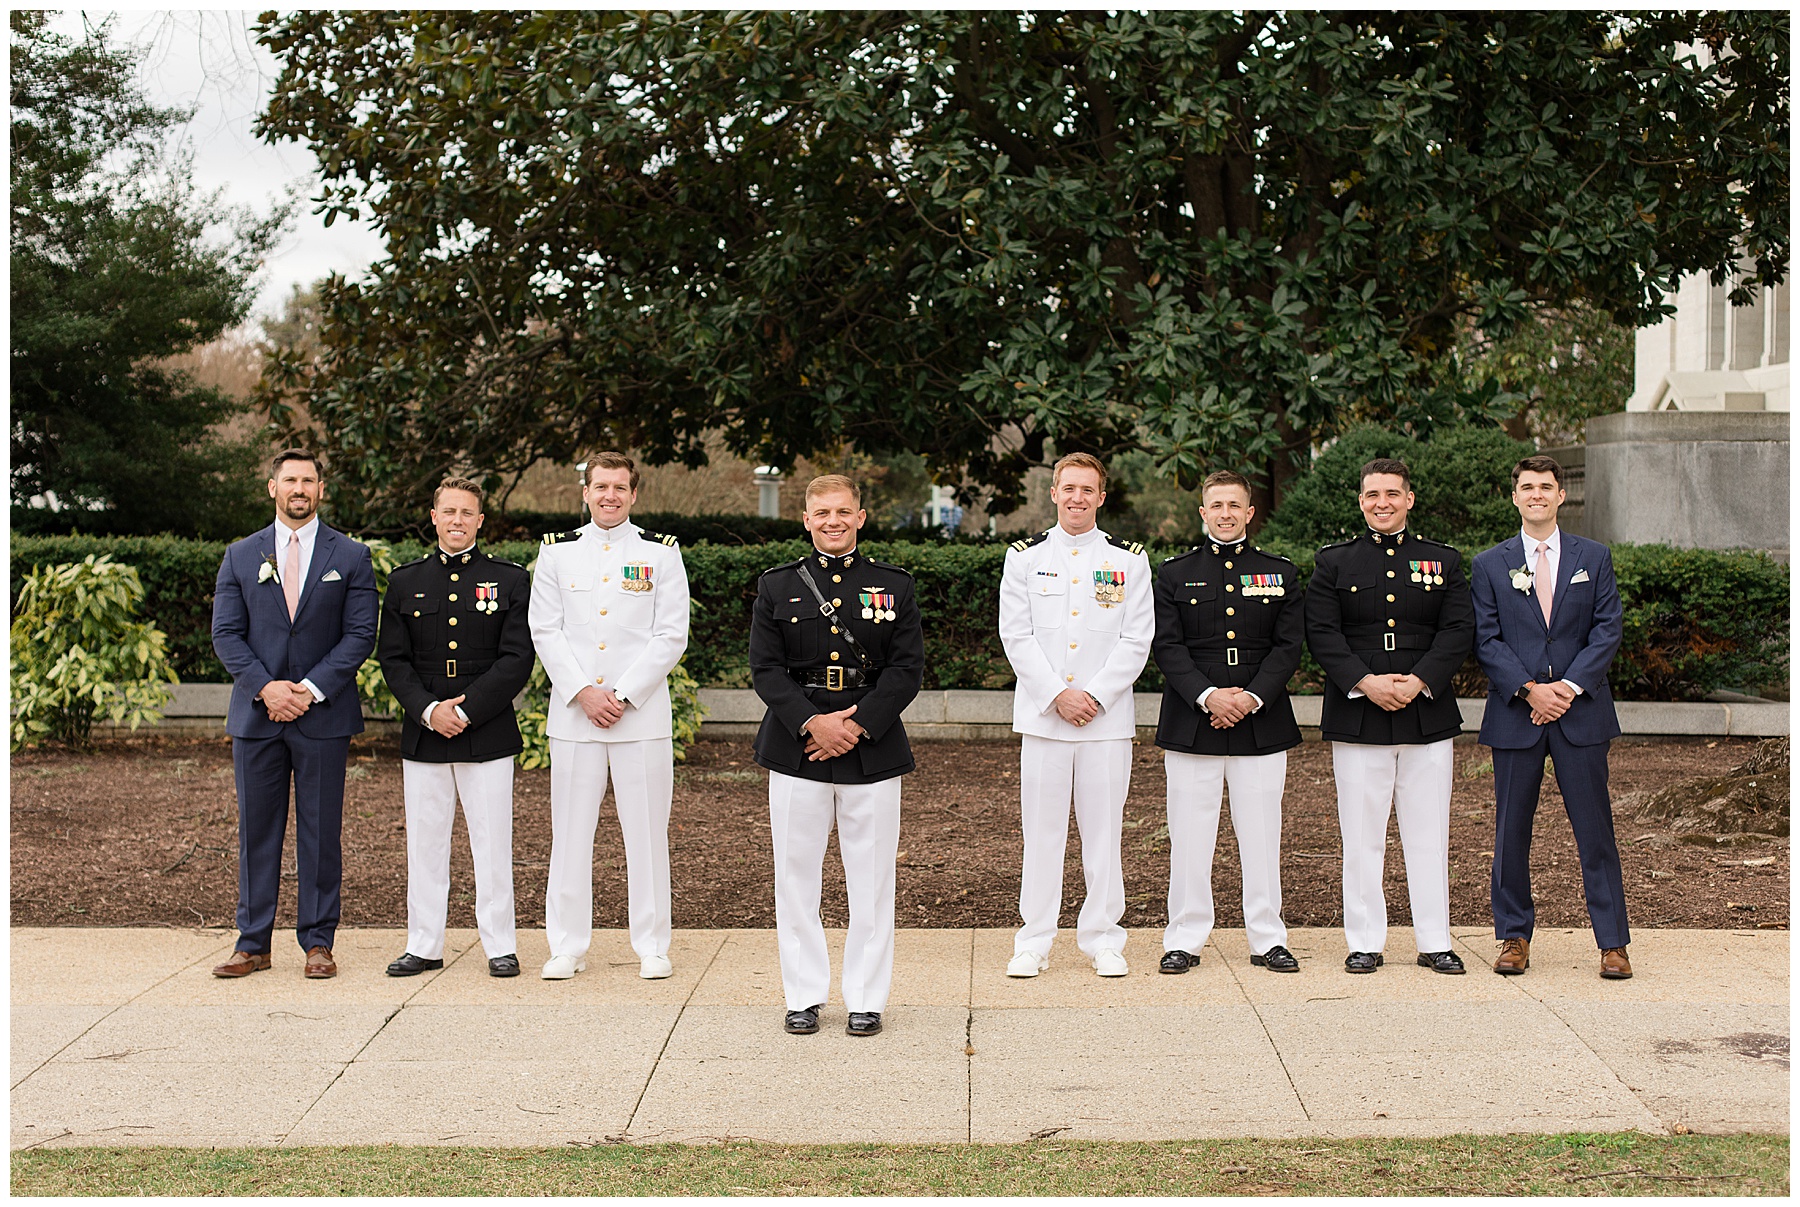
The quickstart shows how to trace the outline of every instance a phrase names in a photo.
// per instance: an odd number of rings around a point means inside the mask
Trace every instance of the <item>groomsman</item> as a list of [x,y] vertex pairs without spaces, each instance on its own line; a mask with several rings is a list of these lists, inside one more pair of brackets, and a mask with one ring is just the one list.
[[1461,730],[1461,715],[1450,681],[1472,648],[1475,622],[1458,550],[1405,531],[1415,499],[1405,462],[1381,457],[1362,466],[1358,503],[1370,530],[1364,536],[1319,550],[1305,602],[1307,640],[1327,677],[1321,731],[1331,741],[1343,843],[1344,905],[1348,973],[1372,973],[1382,964],[1387,925],[1383,872],[1388,816],[1396,812],[1405,860],[1418,964],[1445,974],[1463,974],[1462,960],[1451,950],[1447,853],[1454,738]]
[[687,648],[690,591],[676,538],[639,528],[628,519],[641,479],[633,460],[610,450],[593,455],[582,468],[583,498],[593,520],[575,531],[545,534],[534,572],[530,605],[530,633],[552,684],[547,724],[551,761],[552,850],[546,895],[546,931],[551,954],[540,975],[545,979],[568,979],[585,969],[592,928],[592,856],[599,809],[610,776],[627,859],[629,934],[644,979],[662,979],[673,973],[668,954],[672,927],[667,836],[673,785],[672,713],[667,677]]
[[1285,947],[1280,878],[1281,806],[1288,750],[1302,742],[1285,686],[1301,662],[1304,607],[1294,563],[1249,545],[1245,529],[1254,515],[1249,480],[1232,471],[1217,471],[1201,484],[1206,541],[1161,565],[1155,583],[1155,656],[1166,682],[1156,741],[1165,751],[1171,868],[1161,973],[1182,974],[1195,964],[1214,924],[1211,876],[1223,790],[1229,782],[1232,820],[1242,868],[1242,903],[1252,964],[1280,972],[1298,972],[1298,961]]
[[1080,835],[1086,894],[1077,920],[1077,944],[1101,977],[1124,976],[1126,932],[1119,922],[1125,907],[1120,845],[1123,807],[1129,786],[1135,721],[1132,688],[1149,654],[1154,628],[1151,572],[1141,545],[1115,542],[1096,526],[1108,479],[1104,464],[1090,454],[1073,452],[1054,464],[1052,495],[1059,523],[1041,535],[1014,543],[1006,554],[999,603],[999,634],[1016,677],[1012,726],[1021,736],[1021,817],[1024,849],[1020,896],[1022,922],[1006,975],[1031,978],[1047,967],[1060,913],[1065,850],[1071,799]]
[[866,519],[856,483],[842,475],[824,475],[807,485],[803,522],[814,544],[807,557],[766,570],[758,582],[748,649],[754,688],[767,707],[755,744],[755,762],[768,770],[778,942],[786,1009],[784,1029],[792,1034],[815,1034],[830,982],[829,956],[820,915],[822,864],[831,830],[837,827],[850,913],[841,980],[850,1036],[879,1034],[893,976],[895,871],[900,823],[901,777],[915,767],[901,715],[921,687],[924,660],[922,626],[910,574],[896,566],[870,559],[857,550],[858,533]]
[[387,684],[405,711],[401,738],[408,866],[408,930],[406,952],[387,966],[388,976],[409,976],[442,967],[450,875],[449,861],[454,815],[460,797],[469,838],[476,890],[475,917],[492,977],[517,977],[511,840],[514,760],[524,747],[512,703],[529,679],[534,660],[528,617],[530,575],[518,564],[492,557],[475,545],[484,519],[482,487],[468,478],[448,477],[437,487],[430,515],[439,542],[433,553],[391,571],[383,606],[377,654]]
[[1605,979],[1630,978],[1626,905],[1608,790],[1609,741],[1621,733],[1606,674],[1622,637],[1622,607],[1607,546],[1558,529],[1557,512],[1565,497],[1559,463],[1541,454],[1521,460],[1513,469],[1513,502],[1521,514],[1522,532],[1475,557],[1472,585],[1479,658],[1491,684],[1480,739],[1493,749],[1497,814],[1491,891],[1496,937],[1503,946],[1493,970],[1503,975],[1520,975],[1528,967],[1535,912],[1529,874],[1530,845],[1546,755],[1553,764],[1577,845],[1587,905]]

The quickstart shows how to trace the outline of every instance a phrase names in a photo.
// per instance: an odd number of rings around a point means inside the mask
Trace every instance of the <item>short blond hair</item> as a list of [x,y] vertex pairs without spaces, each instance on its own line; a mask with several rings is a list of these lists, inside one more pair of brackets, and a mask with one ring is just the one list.
[[448,490],[462,491],[473,494],[477,500],[477,513],[484,511],[485,493],[478,483],[466,477],[450,476],[442,480],[434,492],[432,502],[433,510],[437,507],[443,493]]
[[1242,489],[1247,499],[1253,499],[1254,496],[1250,481],[1243,475],[1232,470],[1220,470],[1213,472],[1206,477],[1201,486],[1201,497],[1204,502],[1207,491],[1215,487],[1230,486]]
[[816,495],[840,491],[851,493],[860,510],[862,497],[860,488],[856,482],[847,476],[839,474],[827,474],[815,477],[807,485],[804,496],[805,505],[810,505],[810,500]]
[[591,484],[591,474],[594,469],[627,469],[630,473],[630,489],[635,493],[640,486],[641,475],[633,459],[619,452],[609,450],[596,452],[590,455],[581,467],[581,483],[584,488]]
[[1108,480],[1108,472],[1103,462],[1091,454],[1083,452],[1075,452],[1064,456],[1054,463],[1052,480],[1053,490],[1059,483],[1061,473],[1067,468],[1075,467],[1091,469],[1098,474],[1100,491],[1104,493]]

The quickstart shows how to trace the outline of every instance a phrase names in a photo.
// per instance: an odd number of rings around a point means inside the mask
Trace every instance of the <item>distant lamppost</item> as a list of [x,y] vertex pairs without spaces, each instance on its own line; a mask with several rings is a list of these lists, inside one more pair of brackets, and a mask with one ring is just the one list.
[[954,487],[938,485],[932,485],[931,495],[923,516],[924,526],[928,528],[939,528],[952,535],[959,530],[963,517],[963,509],[955,503]]
[[758,487],[758,516],[765,518],[780,518],[780,486],[784,475],[775,467],[764,465],[755,468],[753,475]]

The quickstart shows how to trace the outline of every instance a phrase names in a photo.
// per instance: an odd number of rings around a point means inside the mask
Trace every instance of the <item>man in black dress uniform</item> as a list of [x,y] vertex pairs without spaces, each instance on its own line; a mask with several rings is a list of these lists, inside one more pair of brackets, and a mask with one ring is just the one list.
[[1195,964],[1214,924],[1211,874],[1223,790],[1229,781],[1233,822],[1243,875],[1243,910],[1252,963],[1279,972],[1298,972],[1298,962],[1285,946],[1280,883],[1281,804],[1288,750],[1302,741],[1285,686],[1302,659],[1303,604],[1294,563],[1248,544],[1246,528],[1254,513],[1248,479],[1229,470],[1212,473],[1201,486],[1206,542],[1161,564],[1154,585],[1156,627],[1152,653],[1166,680],[1156,741],[1165,751],[1171,871],[1161,973],[1180,974]]
[[449,885],[449,856],[456,801],[461,798],[474,867],[477,925],[492,977],[518,976],[512,872],[512,792],[514,757],[524,748],[512,704],[530,676],[535,659],[528,621],[529,574],[518,564],[494,558],[474,546],[483,519],[481,487],[470,479],[451,477],[436,489],[431,515],[439,545],[430,555],[392,570],[382,610],[377,654],[385,679],[404,710],[402,752],[408,862],[408,934],[406,952],[387,967],[389,976],[409,976],[442,966]]
[[820,912],[822,862],[833,823],[837,825],[850,912],[841,983],[851,1036],[879,1033],[891,983],[894,946],[895,865],[899,834],[901,777],[915,767],[900,714],[918,694],[922,679],[924,638],[910,574],[898,567],[867,559],[856,550],[857,533],[866,519],[855,482],[838,474],[814,478],[807,488],[804,521],[815,547],[807,557],[770,569],[759,578],[748,651],[755,690],[768,707],[754,746],[756,763],[769,770],[778,940],[786,1005],[785,1030],[798,1034],[815,1033],[831,976]]
[[1389,809],[1398,815],[1419,964],[1440,973],[1463,974],[1464,966],[1449,948],[1448,815],[1453,766],[1452,741],[1463,723],[1451,681],[1474,645],[1473,605],[1458,550],[1405,531],[1414,499],[1407,466],[1400,460],[1380,458],[1362,467],[1359,505],[1370,528],[1367,535],[1319,550],[1305,603],[1307,641],[1327,677],[1321,735],[1332,743],[1343,851],[1347,972],[1371,973],[1382,964],[1387,922],[1382,874]]

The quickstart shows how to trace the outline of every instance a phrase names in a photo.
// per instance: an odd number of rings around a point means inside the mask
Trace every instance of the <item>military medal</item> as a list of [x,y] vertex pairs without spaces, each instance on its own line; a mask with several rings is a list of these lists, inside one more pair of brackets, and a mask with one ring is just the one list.
[[497,611],[498,605],[498,582],[493,582],[477,584],[475,590],[476,610],[491,614]]
[[869,588],[860,593],[860,599],[863,605],[862,615],[864,619],[879,623],[885,620],[891,622],[897,618],[893,605],[896,599],[892,593],[884,593],[874,588]]
[[1284,574],[1251,574],[1239,576],[1242,594],[1247,597],[1280,597],[1285,596]]
[[653,588],[652,578],[653,566],[646,564],[626,564],[622,569],[622,585],[625,590],[635,592],[650,592]]
[[1412,572],[1410,581],[1425,584],[1428,591],[1431,584],[1442,585],[1443,581],[1442,572],[1442,562],[1426,561],[1415,561],[1410,563]]
[[1125,572],[1107,567],[1093,572],[1094,596],[1097,603],[1103,607],[1111,607],[1124,603],[1124,596]]

